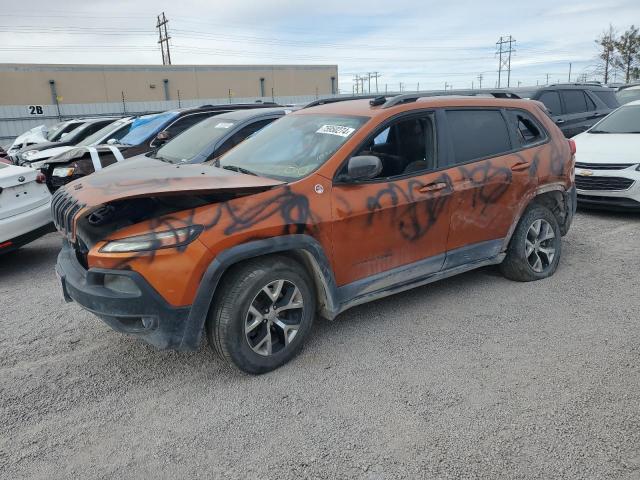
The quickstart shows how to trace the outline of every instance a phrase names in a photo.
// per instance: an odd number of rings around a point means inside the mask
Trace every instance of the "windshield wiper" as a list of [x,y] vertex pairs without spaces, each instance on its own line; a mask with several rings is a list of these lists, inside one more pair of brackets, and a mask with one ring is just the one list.
[[590,130],[589,133],[598,134],[607,134],[611,133],[611,132],[595,129],[597,130]]
[[241,167],[233,165],[225,165],[221,167],[221,168],[241,173],[255,176],[259,176],[256,173]]

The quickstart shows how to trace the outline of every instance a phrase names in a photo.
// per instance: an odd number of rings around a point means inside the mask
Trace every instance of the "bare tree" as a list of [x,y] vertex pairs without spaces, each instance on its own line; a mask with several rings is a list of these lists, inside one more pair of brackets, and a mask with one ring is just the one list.
[[616,64],[616,49],[615,45],[616,39],[616,33],[612,25],[609,25],[608,31],[603,32],[596,42],[601,49],[602,49],[599,57],[601,61],[598,70],[601,71],[605,84],[609,82],[609,78],[612,70]]
[[618,55],[614,60],[615,66],[621,69],[624,74],[625,83],[629,83],[637,72],[640,61],[640,37],[638,28],[633,25],[627,30],[614,42]]

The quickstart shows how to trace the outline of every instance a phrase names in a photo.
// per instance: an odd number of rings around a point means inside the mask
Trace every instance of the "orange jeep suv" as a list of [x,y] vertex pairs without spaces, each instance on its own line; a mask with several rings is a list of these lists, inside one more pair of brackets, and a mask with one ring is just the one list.
[[224,359],[248,373],[271,371],[291,359],[299,350],[317,315],[331,320],[350,307],[486,265],[499,265],[505,276],[518,281],[540,280],[553,274],[561,257],[561,237],[568,231],[575,211],[574,149],[538,102],[490,96],[421,96],[416,94],[385,98],[318,101],[269,125],[218,159],[202,164],[160,164],[152,158],[129,169],[108,168],[62,187],[51,200],[55,224],[66,238],[56,266],[66,300],[79,303],[118,331],[134,335],[160,348],[195,350],[205,332],[213,349]]

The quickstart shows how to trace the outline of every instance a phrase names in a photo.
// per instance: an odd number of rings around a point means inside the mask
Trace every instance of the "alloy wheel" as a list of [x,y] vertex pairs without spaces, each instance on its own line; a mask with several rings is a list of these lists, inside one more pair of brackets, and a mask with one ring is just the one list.
[[555,240],[555,233],[550,223],[543,219],[537,219],[532,223],[527,232],[525,240],[525,253],[528,262],[532,269],[537,273],[542,273],[552,264],[556,253]]
[[262,356],[269,356],[279,352],[288,347],[298,333],[303,318],[304,306],[302,295],[299,289],[293,282],[286,280],[276,280],[263,287],[256,295],[250,305],[245,321],[244,329],[247,342],[253,351]]

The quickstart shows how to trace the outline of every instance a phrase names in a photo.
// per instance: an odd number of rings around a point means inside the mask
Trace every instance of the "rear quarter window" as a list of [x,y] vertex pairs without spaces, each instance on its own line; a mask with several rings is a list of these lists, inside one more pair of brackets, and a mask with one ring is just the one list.
[[619,107],[620,105],[617,99],[614,91],[593,91],[590,93],[594,94],[607,105],[607,107],[614,109]]
[[508,115],[509,121],[516,132],[516,136],[521,147],[525,148],[531,146],[544,142],[547,138],[547,134],[543,127],[527,112],[520,110],[511,110]]
[[448,110],[446,115],[454,150],[456,164],[465,163],[477,159],[501,155],[512,150],[508,129],[500,110]]

